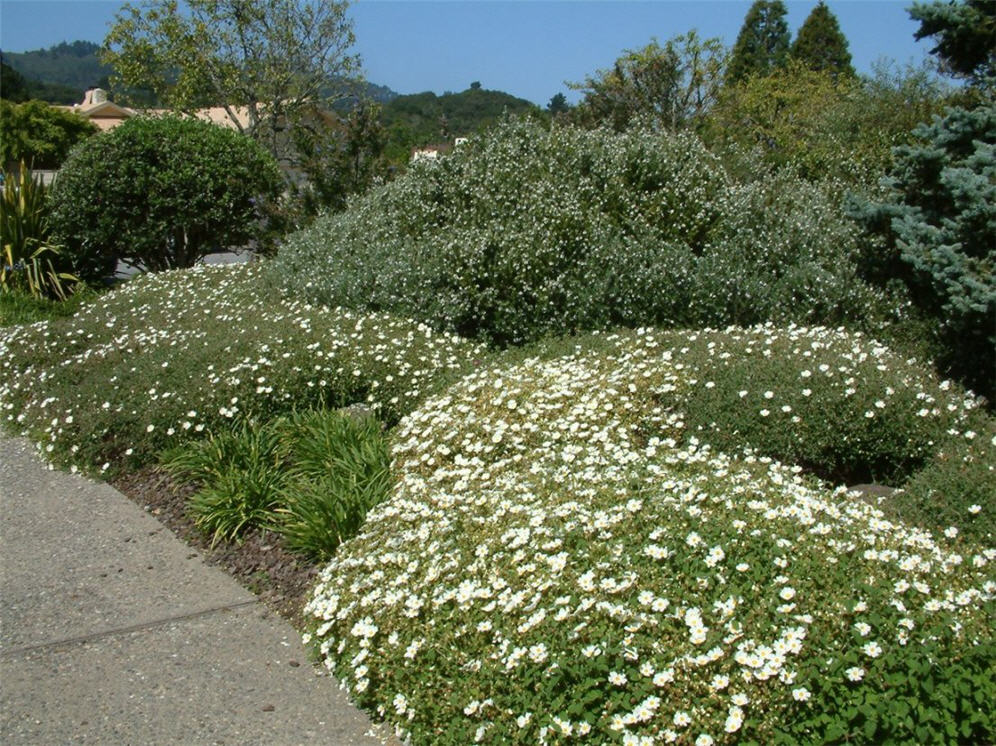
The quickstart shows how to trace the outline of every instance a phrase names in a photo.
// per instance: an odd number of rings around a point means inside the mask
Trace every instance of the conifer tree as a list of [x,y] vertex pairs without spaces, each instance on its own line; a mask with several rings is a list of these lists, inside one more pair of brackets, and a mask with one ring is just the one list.
[[855,73],[848,48],[848,43],[839,26],[837,19],[822,0],[811,12],[799,30],[791,51],[791,56],[809,69],[828,72],[836,78],[854,77]]
[[915,38],[938,37],[934,52],[951,73],[969,78],[975,85],[973,93],[976,103],[972,108],[952,107],[913,130],[919,142],[894,149],[894,166],[884,184],[888,189],[883,201],[855,198],[850,206],[853,217],[886,240],[883,255],[871,258],[870,269],[882,276],[906,281],[915,304],[935,321],[945,356],[941,366],[996,402],[996,241],[996,98],[993,94],[994,52],[992,43],[996,18],[996,5],[990,0],[959,3],[936,0],[931,4],[917,3],[908,12],[922,24]]
[[782,0],[756,0],[748,11],[734,46],[727,76],[727,83],[735,83],[755,75],[767,75],[785,64],[789,56],[790,36],[786,20],[787,8]]
[[967,0],[963,2],[915,2],[909,10],[910,17],[922,24],[915,34],[917,41],[930,36],[938,44],[930,51],[940,58],[945,68],[954,75],[971,78],[973,82],[980,83],[996,75],[996,3],[992,0]]

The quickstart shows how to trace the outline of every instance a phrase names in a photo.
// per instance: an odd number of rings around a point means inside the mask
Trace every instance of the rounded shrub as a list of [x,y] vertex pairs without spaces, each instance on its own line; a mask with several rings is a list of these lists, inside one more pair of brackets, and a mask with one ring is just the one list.
[[[751,323],[772,313],[810,322],[868,315],[861,284],[852,271],[855,231],[820,189],[787,178],[746,189],[738,188],[697,138],[687,134],[593,131],[508,121],[440,161],[417,165],[402,178],[353,202],[344,213],[329,216],[289,238],[269,271],[290,294],[329,305],[386,310],[422,320],[440,328],[501,345],[522,343],[549,335],[624,325],[682,325],[696,322]],[[752,259],[744,266],[741,254],[749,249]]]
[[282,182],[276,162],[259,144],[234,131],[192,118],[164,117],[137,117],[74,148],[64,164],[50,194],[52,231],[57,242],[65,246],[75,262],[75,271],[84,278],[99,279],[112,271],[118,259],[126,259],[150,271],[190,266],[214,249],[245,244],[261,233],[259,201],[276,195]]
[[[388,721],[412,744],[521,743],[943,743],[992,741],[996,728],[990,703],[996,692],[991,623],[994,608],[993,549],[952,531],[932,533],[895,522],[853,495],[806,479],[798,469],[758,455],[722,454],[688,435],[689,413],[673,406],[688,387],[711,389],[676,333],[641,330],[602,337],[593,347],[551,359],[534,357],[477,371],[406,416],[393,435],[393,494],[370,512],[359,535],[341,546],[325,568],[308,607],[316,651],[360,705]],[[864,367],[843,357],[845,337],[835,349],[809,348],[819,364]],[[809,342],[832,343],[833,333],[796,333],[800,359]],[[789,336],[757,330],[754,356],[762,359],[768,338]],[[777,338],[773,355],[786,354]]]

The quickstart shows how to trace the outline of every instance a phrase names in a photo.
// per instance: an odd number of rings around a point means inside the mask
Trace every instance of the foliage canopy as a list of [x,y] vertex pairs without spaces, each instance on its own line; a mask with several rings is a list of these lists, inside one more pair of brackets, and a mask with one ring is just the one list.
[[754,75],[767,75],[785,64],[788,58],[790,49],[790,36],[786,20],[787,10],[782,0],[755,0],[746,16],[733,48],[727,72],[727,82],[735,83]]
[[[233,126],[266,146],[276,157],[293,163],[296,155],[284,131],[295,128],[316,106],[328,109],[343,91],[335,88],[335,82],[355,73],[359,59],[348,51],[354,42],[351,20],[346,17],[347,3],[336,0],[262,0],[253,3],[242,0],[188,0],[182,12],[175,0],[160,0],[137,7],[126,3],[106,39],[102,60],[114,68],[113,85],[151,89],[165,106],[184,113],[208,105],[224,107]],[[243,125],[236,108],[245,108],[248,121]]]
[[134,117],[111,131],[99,135],[71,153],[50,192],[52,233],[68,250],[77,271],[84,278],[101,279],[121,258],[153,271],[189,266],[214,249],[243,244],[260,234],[259,201],[276,196],[281,180],[276,163],[257,143],[232,130],[198,120],[169,117]]
[[0,99],[0,165],[8,167],[21,161],[36,169],[58,169],[73,146],[89,137],[98,131],[97,127],[90,121],[72,112],[61,110],[41,101],[34,100],[18,104]]
[[937,45],[930,51],[939,57],[946,68],[953,74],[971,78],[978,82],[996,74],[996,4],[989,0],[965,0],[961,2],[914,2],[909,12],[912,19],[920,22],[920,26],[915,35],[916,40],[933,37]]
[[694,31],[667,40],[662,47],[656,40],[641,49],[626,51],[611,68],[570,87],[584,93],[583,101],[571,112],[572,120],[586,126],[609,125],[619,133],[636,123],[675,130],[687,125],[705,113],[714,102],[720,87],[727,57],[726,50],[718,38],[703,39]]
[[835,77],[854,77],[855,73],[852,63],[847,41],[840,29],[837,19],[822,0],[813,9],[800,28],[791,49],[791,57],[812,70],[827,70]]

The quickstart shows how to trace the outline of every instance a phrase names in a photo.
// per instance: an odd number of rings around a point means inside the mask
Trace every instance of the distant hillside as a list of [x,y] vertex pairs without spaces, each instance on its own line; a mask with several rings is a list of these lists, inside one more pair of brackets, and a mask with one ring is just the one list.
[[500,91],[486,90],[476,84],[462,93],[449,93],[439,96],[431,92],[398,96],[384,105],[381,120],[389,135],[389,156],[393,159],[400,158],[408,149],[475,133],[493,124],[506,112],[514,115],[540,111],[538,107],[531,102]]
[[86,41],[77,41],[70,43],[64,42],[49,48],[20,53],[3,52],[3,61],[22,75],[27,82],[31,97],[62,104],[69,104],[81,102],[86,89],[96,86],[107,87],[107,79],[112,69],[101,64],[96,55],[100,45]]
[[[21,75],[28,85],[29,97],[60,104],[69,104],[81,102],[84,92],[91,87],[108,88],[112,69],[101,64],[97,56],[100,46],[90,41],[75,41],[70,43],[64,42],[49,48],[20,53],[3,52],[3,61]],[[397,93],[387,87],[363,81],[354,90],[354,95],[369,98],[379,103],[386,103],[397,97]],[[139,100],[145,105],[153,105],[154,101],[143,95]]]

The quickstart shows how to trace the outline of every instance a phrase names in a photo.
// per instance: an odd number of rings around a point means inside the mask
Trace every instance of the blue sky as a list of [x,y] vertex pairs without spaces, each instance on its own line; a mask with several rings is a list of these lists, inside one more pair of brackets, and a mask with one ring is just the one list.
[[[503,90],[544,106],[558,91],[575,100],[564,81],[580,81],[597,70],[609,67],[624,49],[640,48],[656,37],[660,41],[695,28],[702,36],[717,36],[732,45],[752,0],[357,0],[350,9],[367,79],[401,93],[461,91],[477,80],[486,88]],[[104,0],[0,0],[0,50],[18,52],[47,47],[62,41],[87,40],[100,43],[121,3]],[[885,58],[902,64],[921,62],[931,45],[929,41],[913,42],[916,25],[907,15],[908,0],[829,0],[828,5],[839,20],[859,72],[869,72],[876,61]],[[816,0],[788,0],[788,22],[793,35],[816,4]]]

